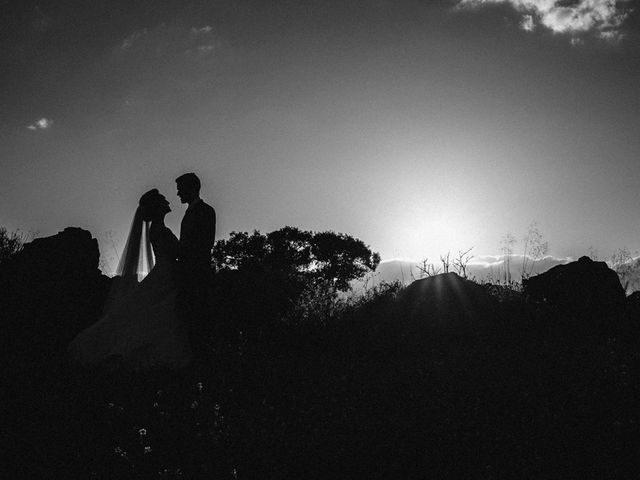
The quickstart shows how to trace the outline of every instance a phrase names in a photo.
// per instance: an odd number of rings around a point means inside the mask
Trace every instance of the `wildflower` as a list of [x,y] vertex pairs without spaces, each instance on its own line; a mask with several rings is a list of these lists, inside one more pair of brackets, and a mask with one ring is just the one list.
[[147,434],[147,430],[144,428],[140,428],[138,431],[139,435],[142,437],[146,436]]
[[127,452],[120,447],[118,446],[114,448],[114,453],[118,455],[123,458],[127,458]]
[[180,468],[173,470],[168,469],[164,469],[158,472],[159,477],[160,476],[182,476],[182,472]]
[[152,452],[152,448],[149,446],[145,446],[144,449],[144,454],[150,454]]

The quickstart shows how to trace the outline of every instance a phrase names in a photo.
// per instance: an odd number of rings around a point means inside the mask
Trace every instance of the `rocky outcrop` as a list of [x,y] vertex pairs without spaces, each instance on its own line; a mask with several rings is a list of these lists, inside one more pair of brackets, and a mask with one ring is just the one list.
[[626,312],[629,319],[633,321],[640,322],[640,291],[633,291],[626,299]]
[[61,232],[50,237],[38,238],[25,245],[23,249],[13,260],[13,268],[26,274],[33,278],[49,278],[53,276],[64,277],[94,275],[98,273],[99,252],[97,240],[92,237],[90,232],[79,228],[67,227]]
[[625,292],[615,271],[609,268],[605,262],[595,262],[588,257],[584,256],[577,261],[563,265],[559,265],[539,275],[524,280],[523,287],[525,295],[534,302],[542,302],[566,312],[584,315],[599,314],[616,311],[625,305]]
[[22,250],[2,266],[0,273],[0,307],[3,313],[2,333],[11,347],[25,351],[50,351],[65,344],[79,331],[95,321],[101,311],[109,286],[110,279],[102,274],[98,268],[99,252],[97,240],[86,230],[69,227],[55,235],[38,239],[26,244]]
[[499,306],[497,300],[490,295],[482,286],[461,277],[455,273],[447,273],[433,276],[415,281],[406,288],[398,298],[406,310],[407,318],[417,329],[435,329],[442,332],[463,334],[476,333],[480,331],[497,311]]

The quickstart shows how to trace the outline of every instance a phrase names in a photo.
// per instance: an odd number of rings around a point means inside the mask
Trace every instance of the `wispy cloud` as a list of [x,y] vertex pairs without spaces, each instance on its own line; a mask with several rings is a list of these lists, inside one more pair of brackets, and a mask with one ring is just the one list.
[[535,29],[535,25],[533,16],[526,14],[528,15],[524,15],[520,23],[520,27],[524,30],[529,32],[534,30]]
[[124,55],[141,55],[145,57],[151,57],[180,56],[184,55],[191,56],[195,54],[200,56],[212,53],[218,49],[220,43],[213,33],[213,27],[209,25],[187,29],[180,26],[173,26],[163,23],[151,29],[142,29],[135,31],[124,38],[120,43],[117,49],[118,53]]
[[199,35],[206,35],[212,32],[213,28],[212,26],[206,25],[206,26],[198,28],[199,27],[192,27],[191,30],[191,34],[196,36]]
[[[572,38],[592,32],[602,39],[617,41],[622,35],[621,27],[631,12],[630,0],[575,0],[571,1],[561,0],[458,0],[458,8],[477,8],[488,5],[505,4],[510,5],[523,16],[519,26],[526,31],[533,31],[536,26],[540,25],[556,33],[570,34]],[[571,42],[575,45],[580,42]]]
[[51,119],[48,119],[44,117],[37,120],[32,124],[28,126],[27,125],[27,129],[34,131],[39,130],[45,130],[51,127],[52,123],[53,123]]
[[198,93],[204,89],[209,91],[216,78],[216,73],[224,70],[232,59],[230,45],[221,38],[217,30],[209,26],[162,23],[155,26],[142,29],[132,30],[114,42],[109,59],[109,68],[117,78],[119,89],[122,93],[120,107],[128,112],[140,112],[143,105],[148,105],[153,102],[158,108],[162,105],[168,105],[180,98],[184,101],[197,101]]
[[[469,264],[478,266],[489,267],[501,265],[504,265],[506,261],[506,255],[479,255],[481,256],[473,257],[469,262]],[[541,258],[534,258],[528,255],[526,255],[526,262],[540,262],[541,264],[550,265],[563,264],[575,260],[573,257],[559,257],[550,255],[546,255]],[[525,258],[525,256],[521,254],[513,254],[509,256],[509,260],[512,264],[514,262],[522,265]]]
[[134,32],[125,38],[120,45],[121,49],[126,50],[130,49],[137,43],[142,39],[148,35],[148,31],[146,28]]
[[[480,255],[471,259],[467,265],[467,275],[478,282],[494,282],[504,280],[507,268],[513,280],[520,281],[523,275],[523,255],[510,255],[508,264],[504,255]],[[390,283],[398,281],[406,285],[424,275],[419,269],[423,265],[421,261],[405,259],[389,259],[381,262],[373,275],[367,279],[354,281],[352,285],[356,291],[366,283],[367,287],[377,286],[382,282]],[[527,269],[525,276],[538,274],[544,272],[557,265],[568,263],[576,259],[572,257],[558,257],[549,255],[538,260],[527,256]],[[441,263],[435,262],[433,266],[439,272],[444,271]],[[451,267],[450,271],[455,271],[455,268]]]
[[197,50],[202,53],[207,53],[211,52],[215,50],[215,44],[208,44],[206,45],[201,45],[197,47]]

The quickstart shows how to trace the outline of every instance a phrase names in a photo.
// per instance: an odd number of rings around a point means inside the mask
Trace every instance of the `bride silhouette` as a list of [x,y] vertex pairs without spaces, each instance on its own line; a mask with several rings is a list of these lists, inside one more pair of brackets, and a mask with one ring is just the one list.
[[69,352],[73,360],[85,366],[103,367],[108,369],[123,368],[133,370],[142,370],[154,367],[182,368],[192,360],[186,331],[176,315],[176,259],[178,255],[178,239],[164,223],[164,217],[171,211],[168,200],[154,188],[141,196],[123,254],[116,271],[118,275],[101,319],[76,336],[69,346]]

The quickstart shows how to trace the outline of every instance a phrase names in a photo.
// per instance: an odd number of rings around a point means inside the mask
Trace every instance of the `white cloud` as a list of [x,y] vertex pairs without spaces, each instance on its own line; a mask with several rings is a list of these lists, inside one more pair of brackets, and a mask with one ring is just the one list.
[[170,25],[163,23],[153,28],[137,30],[126,37],[120,42],[115,52],[120,58],[133,58],[137,57],[148,58],[173,57],[177,60],[181,55],[204,57],[219,50],[220,42],[213,34],[213,27],[208,25],[201,27],[192,27],[188,29],[178,25]]
[[524,15],[521,22],[520,23],[520,27],[524,30],[530,32],[534,30],[535,29],[535,25],[534,20],[532,15]]
[[[351,283],[355,290],[361,289],[365,283],[369,288],[378,285],[382,282],[393,282],[398,281],[406,285],[423,276],[418,267],[423,262],[414,260],[400,259],[390,259],[380,263],[374,274],[369,276],[367,280],[358,280]],[[495,282],[504,280],[507,267],[507,263],[504,255],[480,255],[471,259],[467,265],[467,273],[469,277],[479,282],[484,282],[488,281]],[[537,260],[527,257],[527,274],[535,275],[544,272],[557,265],[564,264],[574,261],[574,257],[557,257],[548,255],[543,258]],[[512,279],[519,282],[522,277],[523,255],[514,254],[509,257],[508,268]],[[442,273],[442,264],[434,261],[434,268]],[[452,267],[451,272],[456,270]]]
[[212,27],[208,25],[205,26],[200,28],[194,27],[191,28],[191,34],[194,35],[205,35],[210,33],[213,29],[213,27]]
[[571,2],[556,0],[458,0],[458,7],[479,7],[492,4],[509,4],[523,16],[520,25],[525,31],[533,31],[537,23],[556,33],[563,33],[573,35],[579,35],[594,32],[601,38],[612,40],[618,39],[621,35],[620,28],[630,13],[630,8],[626,7],[630,0],[575,0]]
[[622,36],[619,32],[618,32],[610,30],[606,31],[603,31],[599,32],[599,37],[604,40],[612,42],[616,42],[620,40]]
[[148,30],[146,28],[134,32],[123,40],[120,47],[124,50],[128,50],[137,42],[148,34]]
[[211,44],[207,44],[209,45],[202,45],[198,46],[197,50],[202,53],[207,53],[211,52],[215,49],[215,45]]
[[[470,260],[469,265],[487,266],[486,267],[505,264],[506,255],[480,255]],[[528,255],[526,256],[528,262],[539,262],[545,264],[551,264],[553,265],[567,263],[576,259],[572,257],[558,257],[550,255],[545,255],[544,257],[536,259]],[[525,257],[523,254],[511,254],[509,257],[511,263],[515,262],[521,265]]]
[[32,124],[28,126],[27,125],[27,129],[34,131],[37,130],[45,130],[51,127],[52,123],[53,123],[51,119],[48,119],[44,117],[37,120]]

